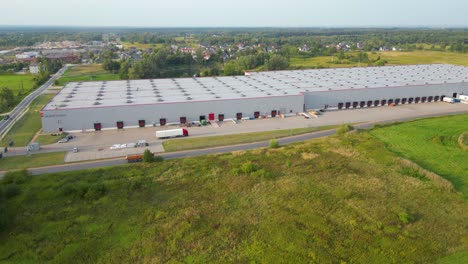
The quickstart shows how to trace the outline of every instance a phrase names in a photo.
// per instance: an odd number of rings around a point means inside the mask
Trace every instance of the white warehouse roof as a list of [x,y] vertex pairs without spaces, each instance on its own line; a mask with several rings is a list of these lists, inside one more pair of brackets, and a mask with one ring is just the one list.
[[332,69],[256,72],[246,76],[191,78],[134,80],[89,82],[75,82],[67,84],[44,108],[44,110],[82,108],[102,106],[110,106],[154,104],[200,101],[239,99],[279,96],[298,95],[305,92],[392,87],[468,82],[468,67],[440,64],[424,65],[346,68]]

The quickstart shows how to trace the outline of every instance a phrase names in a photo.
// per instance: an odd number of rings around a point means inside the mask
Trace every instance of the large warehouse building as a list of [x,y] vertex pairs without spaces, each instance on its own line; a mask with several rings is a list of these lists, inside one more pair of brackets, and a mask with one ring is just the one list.
[[336,69],[280,71],[251,73],[245,76],[167,79],[159,79],[68,83],[41,111],[44,132],[98,130],[110,128],[139,127],[196,121],[203,119],[209,120],[240,119],[246,117],[275,116],[281,113],[298,113],[310,109],[340,109],[372,107],[394,104],[422,103],[442,100],[443,96],[455,97],[460,94],[468,94],[468,67],[436,64],[432,65],[421,65]]

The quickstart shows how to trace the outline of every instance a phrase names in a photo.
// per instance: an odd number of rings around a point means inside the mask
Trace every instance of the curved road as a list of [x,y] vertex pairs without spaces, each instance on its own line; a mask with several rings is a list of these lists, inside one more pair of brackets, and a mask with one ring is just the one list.
[[[198,156],[212,154],[228,153],[234,151],[255,149],[257,148],[268,147],[269,141],[258,142],[238,145],[217,147],[213,148],[174,152],[159,154],[165,159],[173,159]],[[118,165],[127,164],[126,160],[122,158],[116,158],[118,159],[102,160],[79,163],[66,164],[62,165],[28,169],[33,175],[37,175],[47,173],[74,171],[92,168],[98,168]],[[279,143],[282,145],[299,142],[307,140],[325,137],[335,134],[337,130],[333,129],[331,130],[321,131],[278,139]],[[439,112],[438,114],[431,114],[415,116],[390,120],[377,121],[359,124],[354,126],[357,129],[367,129],[371,128],[376,124],[383,124],[388,123],[408,121],[417,119],[438,116],[442,116]],[[467,110],[463,111],[447,113],[446,115],[454,115],[467,113]],[[4,172],[0,172],[0,177],[3,176]]]
[[18,121],[21,114],[25,109],[27,109],[32,102],[34,100],[42,93],[47,90],[47,88],[67,70],[68,66],[64,66],[45,83],[39,88],[34,91],[24,98],[9,114],[10,118],[8,120],[4,120],[0,121],[0,131],[1,139],[5,135],[12,126]]

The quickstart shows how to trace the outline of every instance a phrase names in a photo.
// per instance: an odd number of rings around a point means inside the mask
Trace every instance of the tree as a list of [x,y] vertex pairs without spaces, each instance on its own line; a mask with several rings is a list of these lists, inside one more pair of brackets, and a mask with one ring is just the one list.
[[142,64],[139,62],[135,62],[132,67],[129,69],[128,73],[128,77],[131,79],[139,79],[143,78],[144,73],[143,70]]
[[123,60],[125,61],[121,61],[121,63],[119,71],[119,78],[123,80],[128,79],[129,77],[129,69],[130,69],[132,65],[130,60]]
[[238,75],[242,74],[242,72],[236,62],[232,61],[228,61],[230,62],[225,63],[224,68],[224,75],[227,76]]
[[11,107],[15,105],[15,98],[13,92],[10,88],[6,87],[3,87],[0,91],[0,111],[5,111]]
[[143,159],[144,162],[149,162],[147,163],[154,162],[154,154],[148,149],[147,148],[144,152]]
[[280,55],[276,54],[272,56],[271,56],[268,62],[267,63],[267,69],[270,70],[284,70],[288,68],[289,67],[289,63],[287,60],[287,59]]

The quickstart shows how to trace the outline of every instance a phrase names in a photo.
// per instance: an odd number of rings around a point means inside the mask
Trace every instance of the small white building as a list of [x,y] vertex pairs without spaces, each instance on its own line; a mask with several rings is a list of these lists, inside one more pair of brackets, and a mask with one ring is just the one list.
[[40,70],[40,66],[39,65],[35,63],[31,63],[29,66],[29,72],[32,74],[38,74]]

